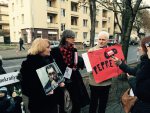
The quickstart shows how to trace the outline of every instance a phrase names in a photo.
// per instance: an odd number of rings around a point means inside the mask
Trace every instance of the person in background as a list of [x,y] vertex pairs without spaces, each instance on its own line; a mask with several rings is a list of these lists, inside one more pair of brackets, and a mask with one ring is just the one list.
[[[89,113],[97,113],[97,109],[98,109],[98,113],[105,113],[106,106],[109,94],[109,90],[111,86],[111,79],[105,81],[100,83],[96,83],[92,74],[93,73],[90,73],[89,78],[89,84],[91,93],[90,96],[91,94],[90,102]],[[100,49],[106,48],[108,47],[107,42],[108,44],[109,34],[109,33],[105,31],[101,31],[98,36],[98,45],[97,45],[94,47],[89,49],[88,52],[90,52]]]
[[135,76],[135,77],[134,81],[130,82],[130,84],[133,90],[134,94],[138,98],[131,112],[132,113],[150,113],[150,36],[144,38],[141,40],[140,49],[141,47],[140,51],[142,54],[140,58],[140,61],[138,65],[133,68],[130,67],[122,61],[116,57],[114,57],[112,58],[119,67],[121,69],[126,73],[127,73],[129,80],[133,78],[133,77],[129,76],[131,75]]
[[[56,113],[58,112],[57,105],[57,91],[52,91],[47,94],[49,95],[46,95],[44,89],[38,76],[36,72],[36,70],[53,62],[53,60],[49,58],[51,49],[50,47],[50,43],[48,39],[38,38],[36,38],[32,43],[31,47],[28,51],[27,59],[22,63],[20,71],[22,78],[21,83],[22,89],[22,93],[28,97],[29,99],[29,107],[30,113]],[[64,83],[60,83],[60,86],[63,87],[64,85]]]
[[2,57],[1,55],[0,57],[0,76],[2,74],[6,74],[6,72],[3,67],[2,64],[3,66]]
[[20,38],[19,42],[20,48],[20,52],[23,48],[25,51],[24,45],[23,47],[24,43],[24,42],[22,38]]
[[[84,67],[84,63],[82,58],[78,56],[77,51],[77,50],[74,45],[75,38],[75,34],[73,31],[69,30],[65,30],[62,34],[62,36],[59,47],[56,47],[52,49],[51,54],[52,56],[55,60],[62,73],[65,77],[65,86],[66,88],[69,92],[72,102],[72,109],[71,113],[80,113],[81,108],[89,104],[89,97],[85,86],[83,82],[82,77],[79,71],[79,69],[83,69]],[[63,110],[64,106],[64,99],[61,98],[60,101],[60,113],[64,113],[65,111]],[[64,98],[63,92],[62,95]]]

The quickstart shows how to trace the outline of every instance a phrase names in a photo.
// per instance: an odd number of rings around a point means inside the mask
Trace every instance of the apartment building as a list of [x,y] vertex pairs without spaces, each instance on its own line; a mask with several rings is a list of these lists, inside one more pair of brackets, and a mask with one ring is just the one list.
[[4,2],[0,2],[0,42],[4,43],[2,42],[9,43],[10,42],[9,31],[9,19],[8,8],[8,4]]
[[[25,42],[30,43],[34,38],[41,37],[47,38],[50,40],[59,40],[61,37],[62,32],[66,29],[70,29],[74,31],[76,35],[76,42],[82,42],[85,40],[89,40],[90,38],[90,13],[88,4],[84,5],[78,3],[78,0],[11,0],[9,1],[10,27],[10,31],[11,41],[14,42],[18,42],[20,37],[24,38]],[[97,36],[99,32],[99,31],[103,30],[107,31],[112,35],[113,35],[114,27],[114,16],[113,12],[109,11],[108,10],[101,7],[100,6],[97,10],[95,35]]]

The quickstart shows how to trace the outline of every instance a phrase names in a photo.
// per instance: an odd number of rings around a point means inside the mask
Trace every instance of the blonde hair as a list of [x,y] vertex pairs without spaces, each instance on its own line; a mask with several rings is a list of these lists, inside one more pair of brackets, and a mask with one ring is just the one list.
[[29,54],[32,55],[36,55],[44,51],[47,47],[46,48],[47,42],[50,46],[50,43],[48,39],[38,38],[36,38],[32,43],[32,44],[29,50],[28,51],[28,56]]

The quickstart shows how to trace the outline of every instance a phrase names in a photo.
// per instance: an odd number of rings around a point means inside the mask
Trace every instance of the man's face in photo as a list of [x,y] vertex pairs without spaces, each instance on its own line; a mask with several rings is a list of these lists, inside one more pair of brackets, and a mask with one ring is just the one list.
[[53,68],[52,67],[48,69],[48,74],[50,81],[57,79],[57,74]]

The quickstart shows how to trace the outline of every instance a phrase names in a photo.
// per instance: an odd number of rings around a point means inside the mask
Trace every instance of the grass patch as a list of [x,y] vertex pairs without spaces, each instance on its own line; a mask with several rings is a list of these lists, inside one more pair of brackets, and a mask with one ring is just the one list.
[[0,51],[5,50],[9,50],[13,49],[18,48],[18,45],[16,44],[0,44]]

